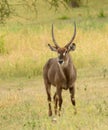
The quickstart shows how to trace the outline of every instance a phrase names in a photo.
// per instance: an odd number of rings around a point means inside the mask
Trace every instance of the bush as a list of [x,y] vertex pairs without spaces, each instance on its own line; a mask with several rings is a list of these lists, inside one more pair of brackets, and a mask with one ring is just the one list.
[[8,18],[11,12],[10,6],[9,5],[8,0],[4,0],[0,1],[0,23],[4,23],[5,19]]

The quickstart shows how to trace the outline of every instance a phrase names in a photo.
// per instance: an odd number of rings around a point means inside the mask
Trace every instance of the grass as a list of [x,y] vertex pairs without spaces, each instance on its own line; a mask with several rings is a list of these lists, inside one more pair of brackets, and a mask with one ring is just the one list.
[[[30,27],[25,28],[25,27],[16,32],[4,32],[5,35],[3,41],[4,44],[3,49],[6,50],[4,53],[1,53],[0,60],[0,72],[1,78],[10,77],[25,77],[30,78],[41,74],[42,72],[42,68],[46,61],[51,57],[55,57],[56,53],[50,51],[47,45],[49,43],[54,44],[52,43],[51,34],[51,26],[43,25],[45,26],[39,25],[41,26],[36,26],[36,30],[34,30]],[[107,38],[107,34],[108,26],[104,24],[102,28],[100,29],[92,29],[93,24],[89,25],[92,23],[86,21],[85,25],[86,24],[90,24],[88,25],[84,28],[82,29],[83,24],[81,24],[77,23],[77,35],[75,40],[77,48],[76,48],[75,52],[71,53],[73,57],[74,62],[77,68],[78,69],[82,68],[97,67],[105,68],[107,69],[108,60],[107,59],[108,55],[107,51],[108,49],[107,42],[108,42]],[[73,32],[73,27],[71,23],[67,24],[63,22],[60,26],[59,24],[55,25],[55,36],[58,42],[61,46],[64,46],[70,39]],[[95,26],[99,26],[98,24]]]
[[[69,92],[67,91],[63,91],[63,105],[61,117],[57,117],[57,122],[52,122],[52,118],[49,118],[47,114],[48,111],[47,100],[45,89],[43,84],[42,77],[40,77],[33,79],[29,79],[29,80],[22,78],[19,79],[3,80],[0,81],[1,86],[0,89],[0,129],[3,130],[11,129],[12,130],[16,129],[17,130],[45,130],[43,129],[50,130],[57,130],[62,129],[69,130],[67,129],[74,130],[84,130],[82,129],[91,130],[89,129],[98,130],[102,130],[100,129],[107,130],[108,128],[107,124],[108,110],[107,112],[108,103],[107,90],[108,92],[107,83],[108,77],[105,78],[97,73],[97,76],[93,76],[94,72],[92,70],[91,74],[93,75],[87,74],[86,74],[86,70],[81,71],[77,73],[79,74],[81,73],[87,76],[85,77],[84,77],[80,75],[78,79],[77,78],[76,89],[76,94],[77,108],[78,112],[76,116],[74,113],[73,108],[71,104]],[[52,94],[54,94],[54,88],[52,88]]]
[[[30,18],[30,20],[26,20],[20,17],[12,17],[8,20],[6,25],[0,25],[0,130],[56,130],[64,129],[65,130],[107,130],[108,128],[107,121],[108,123],[108,98],[107,94],[108,88],[107,89],[108,79],[108,38],[107,34],[108,30],[108,8],[107,10],[108,1],[106,0],[101,1],[95,0],[89,1],[87,6],[83,6],[77,9],[71,9],[67,10],[62,7],[61,6],[59,11],[54,13],[54,9],[50,10],[48,5],[46,10],[45,6],[46,6],[44,2],[40,1],[38,8],[39,14],[42,14],[36,17],[34,13],[26,12],[22,9],[17,11],[25,17]],[[76,46],[75,52],[71,53],[73,60],[78,72],[78,78],[76,84],[76,97],[78,113],[77,115],[73,115],[73,109],[70,100],[70,96],[68,91],[63,91],[63,106],[62,113],[61,117],[57,117],[57,123],[52,122],[52,118],[49,118],[47,114],[48,108],[47,103],[47,99],[42,78],[42,70],[43,66],[47,60],[51,57],[55,57],[56,53],[50,51],[47,45],[49,43],[53,44],[51,36],[51,24],[54,23],[55,36],[60,46],[64,46],[70,39],[73,32],[73,21],[76,21],[77,27],[77,35],[75,40]],[[52,94],[54,93],[54,89],[52,89]]]

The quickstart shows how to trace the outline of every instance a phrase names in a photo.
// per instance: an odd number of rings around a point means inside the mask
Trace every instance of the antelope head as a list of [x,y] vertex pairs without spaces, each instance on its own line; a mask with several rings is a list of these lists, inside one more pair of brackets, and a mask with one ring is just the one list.
[[51,50],[52,51],[53,51],[57,52],[58,56],[58,62],[61,66],[62,65],[68,61],[69,59],[69,53],[70,51],[74,51],[76,47],[75,43],[72,42],[74,41],[76,34],[76,25],[74,21],[74,33],[69,43],[67,43],[64,47],[60,47],[57,43],[54,36],[53,25],[52,26],[52,39],[54,43],[55,46],[53,46],[49,44],[48,45]]

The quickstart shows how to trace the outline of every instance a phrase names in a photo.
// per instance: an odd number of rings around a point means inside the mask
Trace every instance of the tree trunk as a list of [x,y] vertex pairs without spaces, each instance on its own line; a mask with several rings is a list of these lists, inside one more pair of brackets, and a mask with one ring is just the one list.
[[70,2],[70,6],[74,8],[80,7],[80,0],[71,0]]

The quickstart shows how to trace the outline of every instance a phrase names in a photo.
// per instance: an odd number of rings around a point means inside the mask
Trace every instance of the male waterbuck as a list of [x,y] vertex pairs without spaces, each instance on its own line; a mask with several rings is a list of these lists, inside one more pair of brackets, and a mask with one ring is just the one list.
[[[74,107],[75,107],[75,96],[74,98],[75,92],[75,88],[76,74],[76,70],[70,55],[69,53],[70,51],[74,51],[76,46],[74,42],[73,44],[73,41],[76,35],[76,25],[74,21],[74,33],[69,43],[65,45],[65,46],[61,48],[57,43],[54,37],[53,26],[52,24],[52,39],[54,43],[55,46],[51,46],[49,43],[48,45],[51,50],[57,52],[58,56],[57,58],[52,58],[48,60],[43,69],[43,74],[44,82],[46,89],[48,102],[49,110],[49,116],[52,116],[51,99],[51,85],[55,86],[56,87],[56,91],[53,98],[54,100],[54,107],[55,115],[60,115],[61,108],[63,100],[62,99],[62,90],[64,89],[67,90],[68,88],[71,96],[71,101]],[[75,111],[76,113],[76,108]]]

